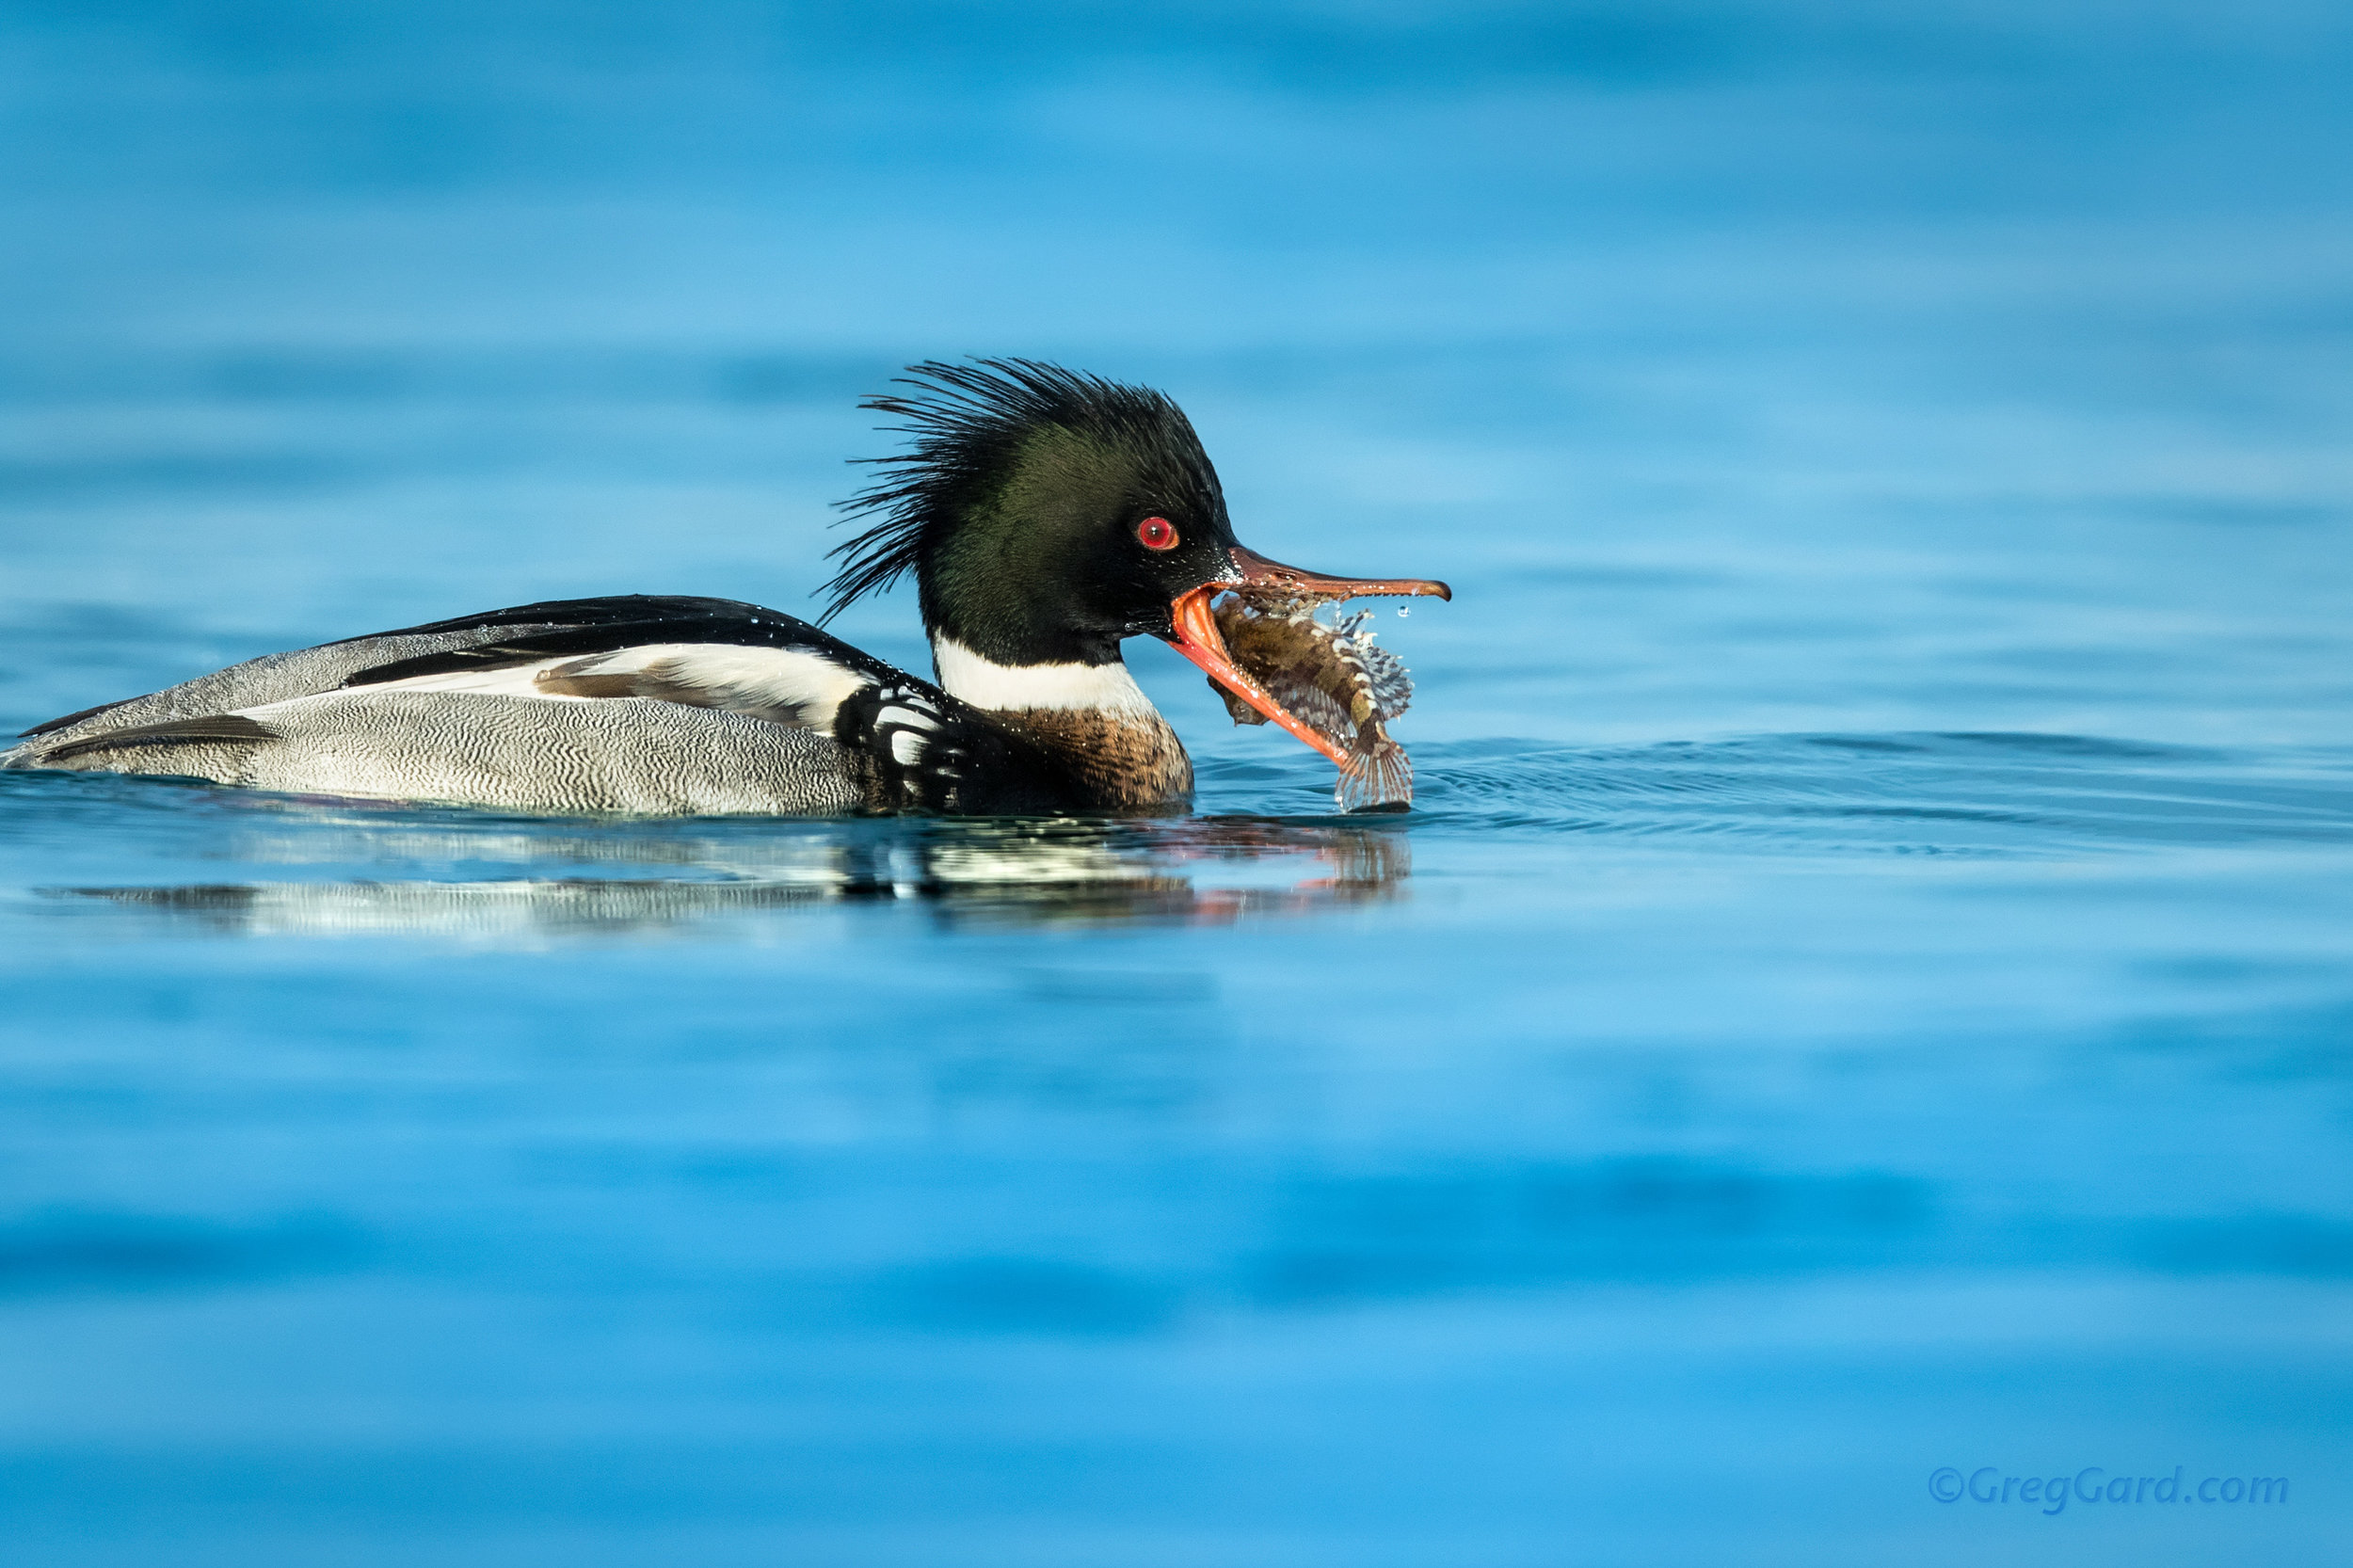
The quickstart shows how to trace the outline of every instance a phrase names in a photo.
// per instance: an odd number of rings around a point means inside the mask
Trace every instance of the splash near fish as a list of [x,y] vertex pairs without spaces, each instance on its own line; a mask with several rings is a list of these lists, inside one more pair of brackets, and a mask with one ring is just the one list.
[[[1414,687],[1406,665],[1395,653],[1375,644],[1370,609],[1320,620],[1319,612],[1338,602],[1332,599],[1241,588],[1221,596],[1210,608],[1233,662],[1282,707],[1325,740],[1342,760],[1334,795],[1342,811],[1404,810],[1413,799],[1413,771],[1406,752],[1385,727],[1408,709]],[[1238,724],[1265,724],[1268,717],[1213,679],[1210,682]]]

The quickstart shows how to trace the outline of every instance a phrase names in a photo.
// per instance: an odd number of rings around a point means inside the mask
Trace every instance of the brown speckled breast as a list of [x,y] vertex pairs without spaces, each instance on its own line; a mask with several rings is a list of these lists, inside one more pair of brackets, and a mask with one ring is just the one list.
[[1160,714],[1109,712],[1101,710],[1023,709],[993,712],[991,715],[1015,732],[1054,751],[1064,760],[1094,798],[1092,804],[1108,808],[1172,804],[1191,797],[1194,771],[1176,733]]

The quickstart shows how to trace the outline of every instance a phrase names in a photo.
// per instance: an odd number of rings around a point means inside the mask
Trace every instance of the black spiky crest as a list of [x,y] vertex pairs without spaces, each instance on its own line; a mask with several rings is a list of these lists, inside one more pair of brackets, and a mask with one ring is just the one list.
[[831,597],[818,622],[826,623],[865,594],[886,589],[909,571],[919,572],[947,535],[1000,488],[1028,442],[1042,430],[1059,429],[1129,450],[1161,487],[1198,496],[1223,519],[1223,499],[1216,474],[1183,411],[1161,392],[1025,358],[976,358],[964,365],[926,360],[893,381],[915,392],[874,395],[859,407],[904,421],[883,428],[911,436],[908,451],[884,457],[857,459],[887,471],[878,481],[840,505],[843,523],[880,519],[827,553],[843,564],[820,592]]

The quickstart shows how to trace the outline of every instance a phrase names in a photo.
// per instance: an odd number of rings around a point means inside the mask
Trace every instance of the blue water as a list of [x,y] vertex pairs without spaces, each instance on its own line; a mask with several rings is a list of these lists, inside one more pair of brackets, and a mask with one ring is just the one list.
[[[271,650],[538,598],[646,590],[808,605],[849,458],[888,450],[854,403],[915,357],[1024,352],[1166,387],[1201,426],[1248,544],[1316,568],[1446,577],[1458,598],[1379,624],[1417,673],[1415,813],[1332,817],[1329,765],[1276,732],[1235,728],[1192,667],[1151,647],[1131,657],[1202,764],[1193,816],[1112,823],[546,821],[79,776],[0,774],[0,1554],[10,1564],[1393,1565],[2321,1563],[2353,1546],[2353,28],[2327,6],[1184,7],[151,4],[19,4],[0,20],[0,723],[10,728]],[[2081,1500],[2083,1485],[2287,1477],[2285,1503]],[[1932,1496],[1939,1467],[2072,1481],[2065,1507]],[[845,616],[854,641],[921,664],[910,594]]]

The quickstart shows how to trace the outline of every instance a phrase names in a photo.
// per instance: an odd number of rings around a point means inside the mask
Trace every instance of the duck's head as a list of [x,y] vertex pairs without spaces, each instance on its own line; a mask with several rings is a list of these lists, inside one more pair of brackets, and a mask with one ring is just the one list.
[[1216,472],[1185,414],[1163,393],[1024,360],[981,360],[965,366],[924,361],[900,382],[915,391],[868,399],[864,408],[900,418],[910,450],[876,461],[888,476],[845,505],[873,524],[832,553],[842,560],[824,618],[912,570],[918,582],[923,620],[946,668],[949,649],[1005,669],[1118,665],[1120,641],[1133,635],[1160,636],[1270,717],[1307,736],[1230,661],[1209,605],[1219,592],[1249,583],[1321,595],[1451,595],[1440,582],[1332,578],[1282,566],[1244,549],[1235,536]]

